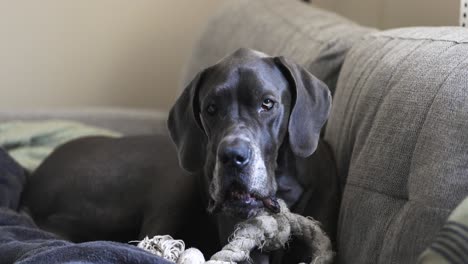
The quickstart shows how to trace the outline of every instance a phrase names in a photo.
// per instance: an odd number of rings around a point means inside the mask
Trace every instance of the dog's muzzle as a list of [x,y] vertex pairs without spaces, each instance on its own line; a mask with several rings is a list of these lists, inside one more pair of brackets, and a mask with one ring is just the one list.
[[276,197],[272,196],[266,197],[261,197],[243,190],[235,185],[228,190],[225,201],[225,207],[231,207],[226,209],[232,213],[236,214],[241,217],[245,218],[249,218],[255,215],[260,209],[265,208],[274,213],[279,213],[280,207]]
[[246,137],[240,136],[230,136],[223,139],[218,146],[217,155],[217,162],[215,168],[211,189],[214,202],[223,212],[243,218],[248,218],[256,215],[263,207],[275,212],[280,209],[275,197],[271,196],[269,190],[267,190],[267,172],[266,167],[261,155],[259,148]]

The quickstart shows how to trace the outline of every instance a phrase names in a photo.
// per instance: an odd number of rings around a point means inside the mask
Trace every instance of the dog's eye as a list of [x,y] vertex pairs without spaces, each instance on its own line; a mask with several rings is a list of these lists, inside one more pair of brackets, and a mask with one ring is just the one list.
[[206,108],[206,112],[208,115],[212,115],[216,114],[217,110],[217,109],[216,105],[212,104],[208,105]]
[[273,100],[269,99],[265,99],[262,104],[261,108],[263,108],[260,110],[264,111],[268,111],[272,109],[274,107],[275,103]]

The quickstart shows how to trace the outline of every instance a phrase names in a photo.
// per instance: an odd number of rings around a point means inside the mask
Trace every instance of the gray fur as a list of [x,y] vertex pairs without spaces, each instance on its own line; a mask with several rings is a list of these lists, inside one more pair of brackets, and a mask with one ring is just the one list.
[[[241,204],[233,202],[230,197],[238,190],[253,196],[258,200],[280,197],[286,200],[289,206],[296,205],[304,189],[301,178],[306,176],[308,172],[298,168],[306,159],[318,159],[311,156],[319,145],[320,131],[329,114],[331,106],[331,95],[326,85],[298,65],[282,57],[271,57],[263,53],[247,49],[240,49],[212,66],[200,72],[186,88],[171,110],[168,121],[170,133],[176,145],[182,168],[194,173],[201,172],[205,186],[205,196],[210,205],[209,210],[213,213],[222,212],[217,218],[222,242],[226,240],[236,222],[243,218],[250,217],[264,209],[261,203],[250,204],[250,199],[240,200]],[[223,157],[226,148],[233,149],[239,153],[250,153],[247,165],[233,167],[231,163],[225,163]],[[326,196],[337,197],[337,186],[334,179],[326,182],[332,184],[318,187],[330,192]],[[276,101],[271,111],[261,111],[262,100],[267,97]],[[336,216],[338,198],[329,210],[321,210],[327,214],[327,220]],[[214,114],[209,114],[207,108],[213,104],[217,110]],[[332,175],[324,173],[326,175],[312,175],[318,178]]]

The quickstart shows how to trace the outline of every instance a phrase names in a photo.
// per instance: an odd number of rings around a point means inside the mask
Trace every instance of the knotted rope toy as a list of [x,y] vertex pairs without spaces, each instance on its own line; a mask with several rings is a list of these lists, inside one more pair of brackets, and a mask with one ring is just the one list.
[[137,246],[157,255],[179,264],[229,264],[245,261],[250,259],[250,251],[256,248],[268,251],[273,251],[285,247],[291,236],[295,237],[303,241],[307,244],[312,259],[311,264],[321,264],[332,263],[334,255],[332,249],[330,240],[321,228],[319,223],[313,219],[296,214],[290,212],[283,200],[278,200],[280,207],[279,213],[272,213],[265,211],[255,217],[242,222],[238,224],[227,245],[222,248],[222,250],[214,254],[209,261],[205,261],[203,255],[198,249],[192,248],[185,250],[185,245],[183,241],[173,239],[169,236],[156,236],[151,239],[147,237],[143,240],[139,242]]

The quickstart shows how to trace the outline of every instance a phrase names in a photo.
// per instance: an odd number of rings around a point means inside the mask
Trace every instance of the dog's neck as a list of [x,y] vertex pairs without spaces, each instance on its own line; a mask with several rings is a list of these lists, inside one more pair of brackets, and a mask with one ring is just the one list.
[[297,173],[299,173],[296,168],[296,156],[292,151],[289,145],[289,141],[286,137],[278,152],[277,163],[277,167],[275,171],[275,175],[277,184],[277,197],[283,199],[290,208],[294,206],[295,204],[300,198],[303,192],[303,188],[299,182]]

